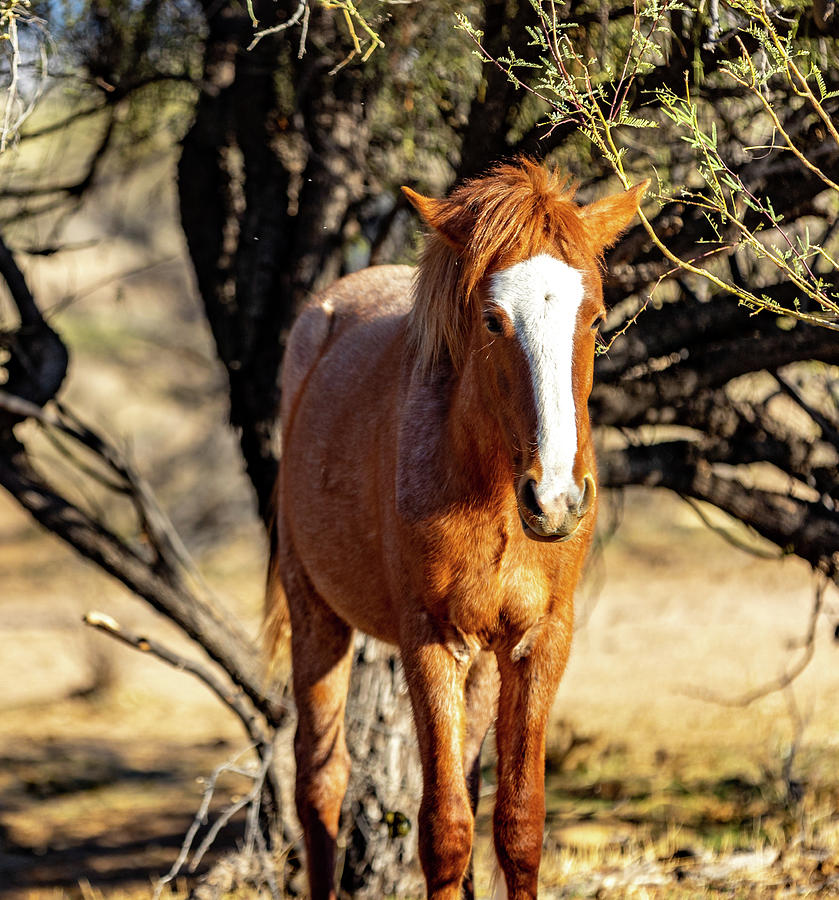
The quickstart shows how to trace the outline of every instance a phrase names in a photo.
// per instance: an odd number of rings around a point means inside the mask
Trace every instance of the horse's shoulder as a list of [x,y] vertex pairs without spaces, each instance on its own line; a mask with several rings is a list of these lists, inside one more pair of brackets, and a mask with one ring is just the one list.
[[407,522],[421,521],[440,512],[450,502],[443,489],[446,479],[444,468],[447,458],[445,447],[453,384],[455,375],[447,359],[429,373],[413,372],[401,397],[398,412],[396,474],[396,504],[398,514]]

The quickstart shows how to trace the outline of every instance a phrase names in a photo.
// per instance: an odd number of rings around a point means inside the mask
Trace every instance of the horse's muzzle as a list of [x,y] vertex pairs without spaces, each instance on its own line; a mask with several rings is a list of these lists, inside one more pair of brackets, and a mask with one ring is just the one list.
[[557,497],[549,504],[544,504],[544,508],[537,495],[537,484],[534,479],[526,476],[520,479],[516,490],[519,513],[524,532],[532,540],[547,542],[559,542],[569,540],[577,530],[582,520],[592,507],[596,496],[596,485],[592,473],[586,473],[583,479],[582,489],[576,492],[576,497],[566,494]]

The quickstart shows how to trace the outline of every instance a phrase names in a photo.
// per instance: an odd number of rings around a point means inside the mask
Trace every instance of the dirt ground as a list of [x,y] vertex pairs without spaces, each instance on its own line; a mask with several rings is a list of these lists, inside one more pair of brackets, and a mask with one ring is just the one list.
[[[807,566],[793,558],[765,560],[738,549],[708,529],[680,498],[631,489],[604,504],[603,531],[621,523],[592,562],[578,598],[578,625],[570,666],[558,694],[549,746],[549,807],[543,875],[546,897],[825,896],[839,892],[839,644],[834,639],[839,597],[828,589],[811,663],[791,687],[743,708],[721,704],[773,680],[799,660],[817,586]],[[92,608],[107,613],[132,629],[191,652],[170,625],[51,537],[43,536],[7,496],[0,496],[0,894],[1,898],[150,896],[151,885],[172,863],[212,770],[246,745],[238,723],[193,678],[91,632],[80,620]],[[125,207],[103,200],[98,217],[130,216],[126,223],[79,218],[72,230],[79,245],[105,230],[132,235],[33,264],[24,258],[33,289],[74,352],[71,373],[63,397],[84,418],[126,446],[165,504],[212,587],[254,634],[258,628],[265,545],[225,413],[224,384],[185,264],[182,240],[174,226],[143,229],[143,197],[171,213],[171,160],[163,157],[124,186]],[[124,524],[126,512],[71,475],[61,455],[40,437],[42,465],[61,475],[83,503],[104,505],[111,521]],[[492,767],[479,823],[479,892],[489,894],[488,817]],[[222,835],[221,848],[235,845],[242,825],[236,822]],[[219,804],[243,788],[230,778],[220,787]]]
[[[694,868],[704,891],[714,878],[725,885],[766,884],[782,850],[795,842],[811,851],[808,886],[819,865],[839,863],[838,652],[827,620],[820,626],[814,660],[791,688],[745,708],[731,709],[695,696],[704,689],[730,698],[773,679],[798,656],[794,644],[806,630],[814,591],[812,575],[794,559],[772,562],[751,558],[708,532],[680,501],[633,493],[626,495],[623,524],[591,571],[580,597],[580,622],[570,665],[557,699],[549,756],[549,813],[543,878],[548,888],[566,885],[561,896],[625,896],[640,886],[674,888]],[[147,897],[152,881],[168,869],[201,798],[204,777],[246,744],[237,722],[193,679],[86,630],[80,615],[90,608],[102,609],[134,629],[185,649],[172,628],[55,542],[39,535],[5,497],[0,508],[3,586],[0,632],[0,678],[4,686],[0,732],[0,897],[85,896],[80,883],[108,898],[119,888]],[[261,535],[245,531],[228,549],[212,553],[217,588],[255,629],[264,555]],[[491,774],[481,820],[480,874],[489,878],[487,818],[491,804]],[[234,781],[223,786],[219,804],[242,787]],[[242,828],[232,827],[221,845],[232,846]],[[790,806],[790,788],[805,798]],[[789,774],[783,772],[795,743]],[[823,891],[834,883],[815,879]]]

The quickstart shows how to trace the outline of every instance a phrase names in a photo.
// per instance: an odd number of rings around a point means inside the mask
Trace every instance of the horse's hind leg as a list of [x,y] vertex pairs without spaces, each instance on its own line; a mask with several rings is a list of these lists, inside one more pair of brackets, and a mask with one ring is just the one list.
[[[464,768],[473,816],[477,810],[481,783],[480,768],[481,750],[487,733],[497,711],[498,689],[499,683],[496,660],[492,653],[484,651],[477,656],[468,674],[465,687],[466,727],[463,758]],[[473,868],[473,858],[470,859],[462,887],[463,900],[473,900],[475,894]]]
[[296,776],[296,804],[305,839],[311,900],[330,900],[334,899],[335,850],[341,806],[348,783],[350,761],[345,742],[344,716],[352,658],[352,629],[332,612],[314,590],[297,563],[287,563],[284,573],[291,617],[293,677],[298,720],[295,738]]

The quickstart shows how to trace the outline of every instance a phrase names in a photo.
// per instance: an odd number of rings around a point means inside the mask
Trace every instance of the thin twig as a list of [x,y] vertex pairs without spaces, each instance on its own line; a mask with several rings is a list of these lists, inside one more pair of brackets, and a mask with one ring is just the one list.
[[[168,875],[159,881],[154,895],[158,898],[163,886],[177,876],[185,863],[199,826],[206,821],[207,812],[218,775],[223,771],[232,771],[254,778],[253,788],[243,799],[234,803],[220,815],[194,854],[190,869],[193,873],[220,831],[240,809],[250,805],[252,814],[248,818],[247,838],[249,843],[259,842],[259,809],[263,790],[267,789],[271,802],[278,813],[281,809],[281,789],[272,765],[274,756],[273,737],[267,734],[262,721],[241,689],[223,682],[204,666],[173,651],[153,639],[138,635],[120,626],[118,622],[106,614],[94,611],[86,614],[82,619],[86,624],[132,647],[155,657],[179,670],[193,675],[210,689],[239,718],[252,742],[245,752],[254,749],[260,758],[260,767],[256,773],[234,768],[233,763],[225,763],[215,771],[201,806],[184,840],[180,853]],[[270,874],[267,847],[263,838],[260,843],[260,851],[264,848],[263,869]],[[279,898],[275,880],[266,876],[273,897]]]
[[258,827],[258,811],[264,782],[273,760],[273,747],[269,744],[264,749],[260,748],[261,753],[260,766],[257,772],[253,775],[254,783],[248,794],[233,803],[224,811],[220,814],[195,852],[190,867],[191,872],[195,871],[220,832],[240,809],[250,806],[252,811],[256,811],[255,818],[249,822],[249,827]]
[[[5,150],[10,139],[16,138],[21,125],[32,113],[45,88],[47,69],[46,45],[49,40],[45,21],[32,13],[29,8],[29,0],[14,0],[5,5],[0,14],[0,20],[5,29],[0,35],[0,46],[5,43],[10,47],[9,62],[9,82],[6,88],[6,100],[0,126],[0,154]],[[19,93],[20,72],[22,59],[20,48],[19,24],[37,32],[38,54],[40,58],[41,76],[35,82],[35,88],[27,104],[23,102]],[[15,116],[15,109],[19,110]]]
[[686,696],[723,706],[732,708],[749,706],[756,701],[776,692],[782,691],[791,685],[802,673],[812,660],[815,652],[815,643],[817,623],[822,611],[824,596],[828,582],[826,577],[819,576],[817,582],[807,630],[800,642],[800,646],[803,650],[801,657],[790,667],[775,678],[756,688],[736,696],[726,696],[705,689],[687,688],[681,692]]
[[[94,465],[89,464],[73,451],[68,443],[64,441],[56,429],[42,428],[45,437],[67,463],[72,476],[76,481],[79,472],[114,494],[125,495],[129,493],[127,485],[123,482],[110,479],[108,475],[96,469]],[[104,510],[98,507],[95,511],[100,518],[104,518]],[[92,505],[90,496],[85,495],[85,499]],[[76,484],[77,489],[80,489],[80,485]]]
[[209,809],[214,793],[217,781],[222,774],[229,771],[240,772],[235,763],[246,754],[255,749],[255,745],[250,745],[233,758],[219,765],[212,773],[203,794],[202,801],[184,838],[178,856],[167,874],[161,877],[156,884],[153,895],[153,900],[158,900],[165,886],[173,881],[180,872],[185,864],[196,835],[201,825],[206,823]]
[[[158,900],[165,886],[170,883],[180,874],[187,862],[194,841],[200,827],[207,823],[210,805],[220,776],[228,772],[253,779],[253,786],[246,796],[235,801],[222,811],[194,853],[188,871],[194,872],[223,827],[227,825],[234,815],[242,809],[249,806],[246,824],[246,845],[251,848],[254,843],[259,847],[263,880],[267,885],[274,900],[280,900],[281,894],[272,870],[272,865],[267,845],[259,828],[259,810],[262,793],[266,780],[270,780],[273,758],[273,748],[252,744],[232,759],[221,764],[214,770],[207,783],[200,806],[185,837],[177,858],[167,874],[159,879],[155,886],[152,900]],[[244,769],[237,763],[245,754],[257,749],[260,756],[259,768]]]
[[12,130],[12,115],[17,95],[17,87],[20,56],[17,28],[17,19],[13,12],[8,19],[8,40],[12,50],[10,64],[10,77],[2,123],[0,130],[0,154],[5,150],[9,135]]
[[[307,14],[308,6],[308,0],[300,0],[299,4],[296,10],[286,21],[260,31],[255,34],[253,39],[247,48],[248,51],[253,50],[264,37],[280,33],[295,25]],[[308,15],[305,20],[308,21]]]
[[31,131],[27,131],[20,135],[21,141],[36,139],[48,135],[65,128],[85,118],[96,115],[102,112],[108,105],[105,101],[88,107],[83,108],[36,130]]
[[123,627],[109,615],[94,610],[85,614],[83,618],[84,623],[142,652],[150,654],[177,669],[191,674],[207,686],[241,721],[249,737],[260,746],[270,746],[270,739],[259,718],[243,691],[224,682],[204,666],[173,651],[151,638],[139,635]]
[[298,48],[298,59],[302,59],[305,54],[306,42],[308,34],[311,8],[307,2],[302,22],[300,38]]
[[730,531],[713,523],[696,500],[686,495],[680,495],[682,500],[687,503],[700,519],[704,525],[734,547],[758,558],[777,561],[784,558],[785,553],[781,550],[772,551],[748,544],[737,537]]
[[801,747],[807,723],[801,713],[792,686],[788,685],[784,691],[784,696],[793,726],[793,735],[788,751],[784,756],[781,773],[786,795],[786,803],[794,803],[801,799],[800,785],[791,777],[796,757]]
[[[45,309],[45,315],[49,318],[85,297],[104,287],[114,283],[118,283],[137,276],[144,275],[159,267],[169,265],[180,260],[177,255],[171,255],[109,275],[101,279],[92,282],[73,294],[65,295],[53,305]],[[95,241],[88,245],[95,245]]]

